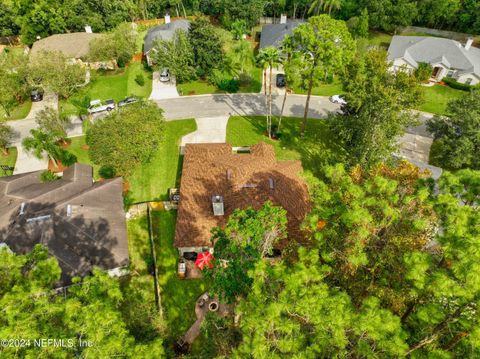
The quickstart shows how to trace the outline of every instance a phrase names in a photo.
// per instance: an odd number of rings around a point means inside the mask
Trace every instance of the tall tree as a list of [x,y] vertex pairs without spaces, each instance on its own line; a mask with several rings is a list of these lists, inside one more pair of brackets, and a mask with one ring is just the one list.
[[292,42],[292,48],[297,52],[301,54],[303,59],[303,69],[302,73],[307,89],[307,95],[303,120],[301,130],[302,137],[305,132],[308,117],[309,105],[313,87],[322,79],[326,78],[328,74],[341,73],[353,57],[355,50],[355,44],[347,27],[344,21],[335,20],[326,15],[322,15],[309,18],[308,22],[300,25],[293,31]]
[[28,58],[22,53],[20,54],[14,51],[6,51],[2,54],[0,54],[0,106],[4,111],[7,117],[11,115],[11,111],[17,106],[25,100],[29,89],[29,85],[27,81],[27,68]]
[[240,319],[240,324],[243,340],[233,354],[233,358],[264,358],[273,355],[278,358],[296,357],[303,358],[366,357],[401,357],[408,348],[403,339],[399,318],[394,316],[387,310],[381,308],[378,300],[371,298],[366,300],[357,307],[353,306],[348,296],[342,291],[327,285],[324,280],[329,268],[319,264],[319,252],[302,248],[299,252],[299,259],[293,266],[283,262],[272,266],[265,261],[259,262],[251,273],[253,283],[246,299],[240,301],[236,311]]
[[380,299],[381,303],[397,315],[402,313],[411,297],[412,289],[404,280],[410,275],[409,268],[403,261],[413,252],[422,253],[432,241],[435,222],[434,210],[428,200],[429,190],[417,182],[429,174],[420,172],[416,167],[403,161],[397,168],[380,165],[367,172],[356,166],[349,174],[340,164],[325,171],[326,181],[319,181],[314,187],[312,194],[314,207],[306,224],[319,249],[323,262],[332,267],[331,285],[338,285],[350,294],[354,303],[358,303],[368,296],[374,296]]
[[214,27],[206,18],[201,17],[191,22],[189,33],[188,35],[190,43],[193,48],[195,63],[197,67],[197,72],[198,76],[205,78],[212,73],[213,70],[221,66],[223,55],[222,43]]
[[57,169],[58,167],[58,161],[62,159],[63,150],[57,142],[57,139],[54,133],[46,132],[40,129],[34,129],[30,130],[31,136],[23,139],[22,143],[23,147],[28,151],[33,153],[37,158],[41,159],[45,153],[52,162]]
[[395,73],[390,73],[386,52],[382,50],[371,50],[361,57],[357,57],[348,68],[344,81],[345,97],[347,104],[342,107],[342,114],[334,114],[328,124],[342,143],[349,154],[351,164],[359,164],[365,167],[373,166],[377,163],[390,158],[398,145],[398,138],[404,133],[406,126],[414,124],[416,119],[409,109],[421,101],[421,95],[415,77],[403,71]]
[[36,122],[39,126],[39,128],[45,132],[52,134],[57,141],[61,141],[66,143],[67,133],[67,126],[69,125],[69,121],[68,117],[58,113],[58,111],[51,107],[46,107],[36,114]]
[[90,147],[90,158],[96,164],[115,168],[117,174],[126,175],[131,174],[134,169],[140,164],[148,162],[158,148],[163,138],[163,118],[162,111],[153,102],[141,102],[139,103],[130,105],[120,111],[112,113],[103,119],[97,121],[91,126],[87,132],[86,142]]
[[169,69],[171,75],[174,76],[178,83],[189,81],[196,78],[195,65],[195,61],[193,49],[188,39],[186,32],[180,29],[177,29],[172,40],[157,40],[154,45],[154,49],[155,49],[153,57],[154,67],[160,71],[165,68]]
[[248,275],[248,271],[253,268],[258,260],[272,254],[273,247],[280,241],[286,238],[286,211],[280,207],[273,206],[270,202],[266,202],[259,210],[248,208],[244,210],[237,209],[230,217],[224,229],[217,228],[213,230],[213,236],[212,240],[215,244],[215,263],[213,269],[207,270],[206,275],[211,281],[212,291],[231,304],[238,298],[247,294],[251,284],[251,280]]
[[29,64],[28,77],[29,81],[32,86],[43,86],[46,90],[50,90],[62,97],[67,98],[77,91],[79,87],[85,83],[86,69],[81,65],[76,63],[72,64],[68,62],[64,54],[60,52],[48,51],[43,51],[34,55]]
[[0,147],[5,155],[9,154],[8,153],[8,147],[10,144],[13,137],[13,131],[11,127],[7,125],[4,121],[0,121]]
[[428,130],[434,135],[435,139],[436,149],[433,158],[434,163],[448,169],[456,169],[468,167],[474,169],[480,169],[480,91],[475,91],[458,99],[450,101],[447,106],[447,115],[436,115],[432,119],[427,121]]
[[[275,47],[268,47],[261,50],[258,55],[258,61],[264,68],[264,72],[268,66],[269,70],[269,79],[268,102],[267,129],[268,135],[270,139],[272,135],[272,92],[273,72],[273,68],[278,66],[281,62],[280,51]],[[264,86],[266,87],[268,83],[264,82]]]
[[235,61],[239,63],[240,69],[240,74],[244,74],[245,65],[249,63],[253,62],[253,57],[252,46],[250,42],[246,40],[241,40],[236,44],[235,44],[233,48],[233,52],[235,56]]

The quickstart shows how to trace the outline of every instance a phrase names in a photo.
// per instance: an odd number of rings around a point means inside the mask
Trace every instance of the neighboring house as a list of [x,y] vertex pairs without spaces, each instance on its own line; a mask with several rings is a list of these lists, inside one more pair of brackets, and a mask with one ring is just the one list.
[[150,66],[154,63],[151,56],[155,50],[154,47],[156,40],[162,40],[171,41],[173,38],[176,30],[182,30],[188,33],[190,26],[190,21],[186,20],[177,20],[173,22],[170,21],[170,16],[166,15],[165,18],[165,24],[151,28],[147,33],[144,39],[144,55],[146,58],[147,62]]
[[57,51],[62,52],[68,59],[72,59],[79,60],[77,59],[85,60],[88,55],[91,41],[104,35],[101,34],[82,32],[75,33],[56,34],[37,41],[33,45],[31,51],[31,55],[34,55],[42,51]]
[[282,14],[279,24],[271,24],[263,25],[260,37],[260,41],[259,50],[268,47],[280,47],[283,40],[287,35],[291,35],[296,27],[301,24],[305,22],[304,20],[287,20],[286,16]]
[[23,254],[30,252],[36,244],[42,244],[47,247],[50,254],[57,258],[62,271],[59,287],[70,285],[72,277],[89,275],[94,267],[109,271],[110,275],[119,275],[129,263],[128,244],[122,194],[123,182],[121,178],[93,183],[91,166],[76,164],[64,171],[62,179],[44,183],[39,181],[40,171],[0,178],[0,244],[7,245],[14,253]]
[[[250,207],[258,209],[269,199],[275,205],[281,206],[287,211],[289,239],[302,242],[303,238],[300,226],[309,210],[310,206],[307,187],[300,175],[302,168],[300,161],[276,161],[274,147],[263,142],[250,147],[247,153],[235,153],[229,144],[186,144],[183,165],[174,245],[182,256],[186,252],[202,252],[213,248],[211,229],[217,226],[224,226],[232,212],[238,208],[243,209]],[[288,242],[284,241],[275,247],[281,250]]]
[[450,77],[461,83],[474,85],[480,82],[480,49],[472,46],[473,40],[469,38],[464,45],[457,41],[449,39],[435,37],[413,36],[393,36],[391,43],[388,50],[388,59],[393,62],[392,67],[394,71],[401,69],[406,69],[409,71],[413,71],[418,68],[419,63],[428,63],[433,67],[432,80],[439,81],[446,77]]

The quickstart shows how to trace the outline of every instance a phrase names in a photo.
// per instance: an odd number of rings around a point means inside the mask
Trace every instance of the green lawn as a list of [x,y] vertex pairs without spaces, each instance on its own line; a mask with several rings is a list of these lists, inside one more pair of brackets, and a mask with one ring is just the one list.
[[459,90],[454,89],[447,86],[435,85],[430,87],[422,86],[421,89],[424,98],[424,102],[419,106],[416,109],[427,112],[438,114],[444,114],[446,109],[447,103],[452,100],[464,96],[466,92]]
[[179,155],[179,146],[181,138],[185,135],[196,130],[196,125],[194,119],[189,120],[172,121],[166,122],[165,130],[165,137],[158,151],[154,156],[149,163],[138,167],[128,179],[130,184],[130,191],[135,202],[151,201],[153,200],[166,199],[168,188],[175,187],[179,172],[181,169],[181,158]]
[[[17,149],[14,147],[10,147],[12,148],[8,148],[8,155],[4,155],[3,152],[4,151],[0,152],[0,165],[6,165],[12,168],[14,167],[16,162],[17,156]],[[0,177],[5,176],[5,175],[4,171],[0,169]],[[6,175],[11,176],[13,171],[7,171]]]
[[174,248],[173,243],[175,233],[176,211],[152,211],[155,242],[156,246],[159,281],[161,289],[162,303],[165,312],[166,322],[168,329],[168,342],[175,340],[181,335],[183,335],[196,319],[194,311],[196,299],[208,289],[206,281],[202,279],[186,280],[179,279],[177,275],[177,264],[178,254],[176,249]]
[[[261,116],[253,116],[245,117],[235,116],[230,118],[227,127],[227,142],[233,146],[245,146],[254,144],[262,141],[273,145],[275,149],[278,160],[301,160],[305,170],[308,170],[315,174],[319,174],[323,165],[342,161],[345,155],[343,151],[336,142],[334,137],[328,129],[324,120],[314,119],[309,119],[307,123],[306,133],[304,138],[300,137],[299,132],[302,120],[301,118],[283,118],[281,126],[281,135],[280,140],[273,140],[269,139],[264,135],[265,131],[265,117]],[[274,124],[276,124],[278,119],[274,118]]]
[[177,84],[177,89],[178,93],[182,96],[193,95],[210,94],[215,93],[223,93],[217,87],[205,81],[197,80],[196,81],[192,81],[185,83]]
[[90,165],[93,167],[94,174],[94,178],[96,179],[100,178],[98,171],[100,166],[96,165],[92,163],[89,157],[88,151],[88,147],[86,144],[86,136],[81,136],[77,137],[70,138],[71,142],[67,150],[72,153],[77,157],[77,162]]
[[27,100],[12,110],[10,116],[7,116],[5,112],[1,107],[0,110],[0,118],[2,118],[8,121],[8,120],[12,120],[23,119],[27,116],[30,111],[32,103],[30,99],[27,99]]
[[[98,99],[102,100],[113,99],[118,102],[128,96],[133,95],[144,97],[146,98],[150,95],[152,86],[152,76],[151,72],[145,70],[142,63],[138,62],[132,62],[127,68],[114,71],[98,72],[92,72],[91,83],[80,90],[76,94],[66,101],[59,101],[63,111],[70,114],[76,112],[75,106],[73,106],[72,101],[81,99],[88,95],[91,100]],[[144,86],[139,86],[135,81],[135,76],[140,73],[144,75],[145,82]]]
[[392,37],[392,35],[381,32],[373,31],[371,31],[367,40],[369,45],[374,46],[378,46],[387,49],[391,41]]
[[[321,84],[317,86],[312,89],[312,95],[321,96],[329,96],[341,94],[343,93],[343,88],[341,83],[339,79],[335,79],[332,83],[328,84]],[[294,87],[293,92],[297,94],[307,94],[307,91],[299,87]]]

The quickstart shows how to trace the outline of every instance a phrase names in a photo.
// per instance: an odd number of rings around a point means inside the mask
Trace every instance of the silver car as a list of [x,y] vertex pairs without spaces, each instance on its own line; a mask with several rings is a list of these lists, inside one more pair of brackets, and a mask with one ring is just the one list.
[[114,99],[110,99],[105,101],[98,100],[94,100],[90,102],[90,108],[89,106],[88,111],[91,115],[92,114],[105,111],[111,111],[115,109],[116,107]]

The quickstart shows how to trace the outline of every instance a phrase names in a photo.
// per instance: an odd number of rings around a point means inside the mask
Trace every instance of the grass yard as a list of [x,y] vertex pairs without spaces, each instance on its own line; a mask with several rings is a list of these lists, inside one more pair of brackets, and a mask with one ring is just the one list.
[[165,138],[158,151],[154,156],[149,163],[138,167],[128,179],[130,184],[130,189],[134,202],[139,202],[166,199],[168,188],[175,186],[181,169],[181,158],[179,155],[179,144],[182,137],[187,134],[196,130],[196,122],[191,118],[190,120],[183,120],[166,122],[165,129]]
[[[345,155],[344,151],[338,145],[335,140],[335,136],[331,134],[324,120],[314,119],[309,119],[307,123],[306,133],[303,139],[299,134],[302,118],[283,118],[281,126],[281,135],[280,140],[272,140],[267,138],[264,134],[266,121],[264,116],[251,116],[247,117],[235,116],[229,119],[227,127],[227,142],[233,146],[245,146],[254,144],[262,141],[273,145],[278,159],[281,160],[301,160],[305,170],[310,171],[314,174],[319,174],[323,165],[342,161]],[[274,118],[274,125],[278,123],[278,118]]]
[[454,99],[458,99],[466,94],[466,92],[459,90],[454,89],[447,86],[435,85],[430,87],[422,86],[421,88],[424,98],[424,102],[415,109],[436,114],[445,114],[446,108],[448,102]]
[[[0,165],[6,165],[12,168],[14,167],[16,162],[17,156],[17,149],[14,147],[10,147],[12,148],[8,148],[8,155],[4,155],[2,150],[0,153]],[[13,174],[13,170],[11,171],[7,171],[6,175],[3,170],[0,169],[0,177],[5,176],[9,176]]]
[[178,254],[176,250],[173,246],[173,242],[175,233],[176,211],[152,211],[152,215],[157,256],[162,303],[165,313],[168,337],[167,342],[172,343],[190,327],[196,319],[194,310],[196,299],[208,289],[206,281],[201,279],[189,280],[182,280],[177,277],[177,262]]
[[[143,64],[139,62],[132,62],[127,68],[109,72],[102,72],[92,73],[92,82],[69,99],[60,101],[60,106],[65,113],[71,114],[77,111],[72,101],[76,100],[80,100],[86,96],[90,97],[91,100],[98,99],[102,100],[113,99],[118,102],[128,96],[134,95],[146,98],[150,95],[152,87],[152,73],[144,69]],[[139,74],[143,74],[145,81],[144,86],[139,86],[135,81],[135,77]]]
[[391,41],[392,37],[392,35],[381,32],[375,31],[371,31],[369,34],[368,40],[368,44],[372,46],[378,46],[387,49]]
[[0,118],[2,118],[8,121],[9,120],[13,120],[24,119],[29,114],[32,104],[31,100],[29,99],[28,99],[12,110],[10,116],[7,116],[5,112],[1,107],[0,110]]
[[[332,83],[328,84],[321,84],[317,86],[312,89],[312,95],[321,96],[329,96],[341,94],[343,93],[343,87],[339,79],[335,79]],[[307,94],[307,91],[299,87],[294,87],[293,92],[296,94]]]
[[93,164],[89,158],[88,147],[86,144],[86,136],[81,136],[77,137],[70,138],[71,142],[67,150],[72,153],[77,157],[77,162],[80,163],[90,165],[93,167],[94,178],[99,179],[100,177],[98,173],[100,166]]

